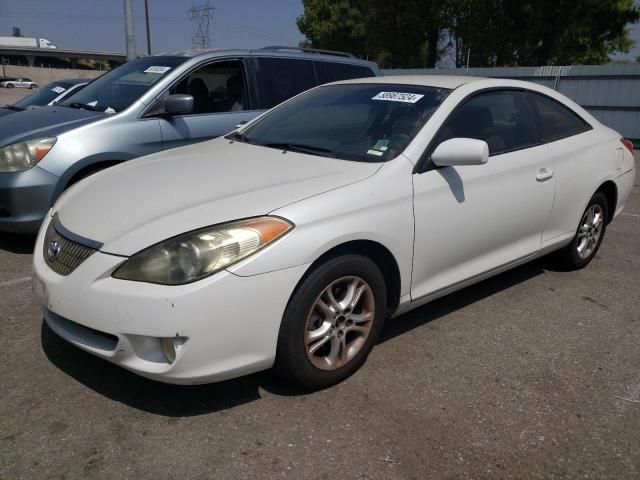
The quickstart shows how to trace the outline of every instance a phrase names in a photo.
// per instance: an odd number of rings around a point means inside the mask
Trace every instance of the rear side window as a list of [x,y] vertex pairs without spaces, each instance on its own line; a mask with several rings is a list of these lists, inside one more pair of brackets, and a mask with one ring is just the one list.
[[446,140],[454,138],[471,138],[486,141],[489,147],[490,156],[533,146],[539,143],[534,114],[522,92],[514,90],[497,90],[478,94],[465,101],[454,110],[441,129],[434,145],[438,145]]
[[312,61],[275,58],[257,58],[257,78],[260,108],[265,109],[270,108],[296,95],[317,85],[315,70]]
[[374,72],[368,67],[357,65],[343,63],[321,62],[316,62],[320,66],[319,71],[320,83],[328,83],[336,81],[360,78],[372,77],[375,76]]
[[539,116],[541,131],[541,141],[545,143],[550,142],[578,134],[590,129],[590,127],[584,120],[571,110],[558,102],[548,97],[533,93],[528,93],[529,97]]

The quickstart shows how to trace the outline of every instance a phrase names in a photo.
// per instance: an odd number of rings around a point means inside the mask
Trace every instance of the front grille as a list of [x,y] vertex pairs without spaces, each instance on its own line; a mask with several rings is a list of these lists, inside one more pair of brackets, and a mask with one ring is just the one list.
[[43,252],[44,258],[47,264],[52,270],[61,275],[65,276],[71,273],[83,262],[98,250],[96,250],[74,242],[64,237],[57,232],[54,226],[54,222],[51,221],[46,232],[43,247]]

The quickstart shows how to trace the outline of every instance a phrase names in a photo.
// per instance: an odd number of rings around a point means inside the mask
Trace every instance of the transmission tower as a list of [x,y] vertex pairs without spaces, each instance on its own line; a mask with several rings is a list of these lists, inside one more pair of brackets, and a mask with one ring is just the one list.
[[210,48],[210,37],[209,33],[211,20],[216,9],[210,5],[210,1],[206,0],[205,4],[198,5],[192,4],[192,6],[187,12],[188,17],[193,23],[193,29],[192,44],[193,48]]

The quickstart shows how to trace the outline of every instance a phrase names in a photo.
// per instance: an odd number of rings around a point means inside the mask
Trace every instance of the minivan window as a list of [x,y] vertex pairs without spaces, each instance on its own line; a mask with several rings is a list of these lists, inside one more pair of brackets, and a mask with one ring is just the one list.
[[265,146],[348,160],[378,162],[389,160],[402,152],[447,95],[449,90],[423,86],[386,84],[340,84],[319,87],[289,101],[276,108],[246,128],[227,137],[232,139]]
[[541,127],[541,140],[544,142],[550,142],[581,133],[590,128],[584,120],[571,110],[552,99],[548,97],[530,92],[529,96],[538,113]]
[[485,141],[488,145],[490,156],[532,146],[539,143],[534,115],[522,92],[514,90],[499,90],[486,92],[475,95],[458,106],[445,122],[436,139],[434,147],[451,138],[471,138]]
[[277,58],[257,58],[257,70],[258,90],[260,102],[260,108],[267,109],[272,107],[296,95],[317,85],[315,70],[312,61],[304,60]]
[[186,60],[186,57],[168,56],[152,56],[131,61],[103,75],[92,82],[83,89],[63,101],[60,105],[75,108],[82,108],[100,111],[118,112],[127,108],[150,89],[157,82]]
[[169,90],[169,94],[188,94],[194,97],[193,114],[233,112],[248,110],[248,99],[243,71],[242,62],[235,60],[229,61],[220,61],[208,64],[191,72],[188,76],[181,80]]
[[369,67],[344,63],[324,62],[319,62],[323,68],[320,69],[320,83],[327,83],[344,80],[371,77],[375,76],[374,72]]

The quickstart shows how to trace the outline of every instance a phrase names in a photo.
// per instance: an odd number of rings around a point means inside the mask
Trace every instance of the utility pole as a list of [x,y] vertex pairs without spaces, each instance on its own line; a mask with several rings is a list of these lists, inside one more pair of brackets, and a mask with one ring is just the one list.
[[150,26],[149,19],[148,0],[144,0],[145,14],[146,27],[147,47],[147,54],[151,56],[151,45]]
[[132,3],[131,0],[124,0],[124,9],[125,29],[126,49],[126,53],[127,61],[129,61],[136,58],[136,49],[135,42],[134,23]]

